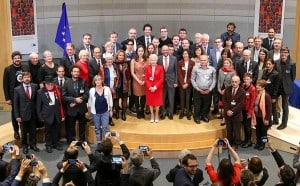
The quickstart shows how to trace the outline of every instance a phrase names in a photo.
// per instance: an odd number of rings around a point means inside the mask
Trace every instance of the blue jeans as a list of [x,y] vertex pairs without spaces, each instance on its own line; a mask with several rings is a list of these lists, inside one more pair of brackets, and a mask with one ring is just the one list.
[[101,132],[101,124],[102,126],[102,136],[103,138],[108,131],[109,133],[109,112],[106,112],[102,114],[92,114],[93,121],[95,126],[95,132],[98,144],[99,143],[101,142],[100,130]]

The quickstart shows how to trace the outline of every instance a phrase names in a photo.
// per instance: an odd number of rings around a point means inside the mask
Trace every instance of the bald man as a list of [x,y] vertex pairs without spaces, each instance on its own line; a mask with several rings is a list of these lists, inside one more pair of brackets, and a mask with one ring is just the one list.
[[233,76],[231,82],[231,86],[230,86],[226,88],[223,96],[224,106],[223,116],[224,116],[226,122],[227,138],[231,145],[232,146],[236,148],[241,142],[241,137],[240,133],[241,133],[242,110],[245,99],[246,94],[244,90],[244,89],[239,86],[240,82],[240,80],[239,76]]

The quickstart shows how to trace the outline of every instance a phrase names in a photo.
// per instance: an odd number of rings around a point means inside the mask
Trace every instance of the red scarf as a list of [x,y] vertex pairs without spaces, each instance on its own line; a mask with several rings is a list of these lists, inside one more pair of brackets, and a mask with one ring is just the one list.
[[57,96],[58,99],[60,104],[59,103],[60,107],[60,112],[62,119],[66,117],[65,116],[62,102],[62,98],[61,93],[58,86],[56,85],[54,85],[52,90],[47,89],[46,85],[45,88],[48,92],[54,92],[55,96]]
[[236,71],[232,68],[227,68],[223,67],[220,69],[224,72],[234,72]]

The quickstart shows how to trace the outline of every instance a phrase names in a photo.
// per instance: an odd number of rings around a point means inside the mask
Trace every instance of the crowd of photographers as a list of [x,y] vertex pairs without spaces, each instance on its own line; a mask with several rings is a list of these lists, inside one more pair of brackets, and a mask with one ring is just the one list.
[[[37,159],[34,154],[23,157],[20,154],[19,147],[16,145],[7,144],[0,147],[1,158],[0,163],[0,186],[12,186],[27,185],[34,186],[41,182],[43,186],[53,185],[76,186],[92,185],[109,186],[152,186],[153,182],[161,173],[159,165],[153,155],[152,149],[148,146],[140,146],[130,152],[117,132],[113,137],[109,132],[101,143],[98,145],[93,153],[87,142],[76,141],[72,141],[66,149],[62,160],[57,163],[57,174],[50,180],[47,169],[41,160]],[[230,186],[234,185],[249,186],[255,186],[265,185],[269,177],[268,170],[263,166],[263,162],[258,156],[254,156],[248,159],[241,159],[237,153],[231,146],[228,140],[224,138],[215,141],[207,157],[206,163],[204,167],[211,181],[212,185]],[[192,186],[199,185],[204,179],[203,174],[196,157],[191,151],[185,149],[180,152],[178,157],[179,163],[173,168],[172,168],[166,176],[167,182],[173,182],[173,186]],[[282,157],[277,150],[273,148],[272,143],[268,137],[267,145],[278,166],[278,185],[283,185],[290,186],[300,184],[299,176],[300,164],[299,159],[300,151],[300,147],[297,148],[293,160],[293,165],[291,166],[285,163]],[[81,161],[79,157],[79,147],[88,155],[89,163]],[[119,143],[122,153],[119,155],[113,154],[113,143]],[[219,164],[216,170],[212,162],[215,151],[218,151]],[[219,159],[219,149],[228,150],[228,158]],[[143,163],[146,156],[150,159],[151,168],[145,168]],[[2,156],[6,153],[10,153],[12,159],[8,162],[2,160]],[[203,185],[210,185],[209,181]],[[296,174],[292,167],[296,168]],[[233,159],[233,164],[230,160]]]

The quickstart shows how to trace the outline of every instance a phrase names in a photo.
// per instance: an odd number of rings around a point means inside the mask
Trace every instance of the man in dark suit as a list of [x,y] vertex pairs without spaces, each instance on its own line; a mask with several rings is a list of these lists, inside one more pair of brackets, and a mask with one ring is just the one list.
[[91,44],[92,35],[90,33],[87,33],[83,34],[83,43],[77,47],[76,48],[76,52],[75,52],[78,57],[80,51],[83,50],[87,50],[89,53],[90,58],[94,57],[93,56],[93,51],[95,47],[95,46]]
[[152,35],[151,34],[152,30],[152,26],[149,24],[145,24],[143,27],[144,35],[141,36],[137,38],[138,43],[144,46],[145,48],[151,43],[154,36]]
[[20,125],[21,129],[22,139],[23,153],[27,155],[28,152],[27,133],[29,133],[29,142],[30,148],[37,152],[39,152],[39,150],[36,145],[36,99],[38,87],[38,86],[39,85],[30,83],[31,79],[31,75],[30,72],[23,72],[22,76],[23,82],[23,83],[14,89],[14,108],[15,116],[17,121]]
[[[122,44],[117,42],[118,38],[118,33],[116,32],[112,32],[111,34],[110,32],[109,41],[112,43],[113,47],[112,53],[115,54],[116,54],[118,50],[123,49],[123,45]],[[106,53],[105,48],[103,45],[102,50],[103,48],[103,53]]]
[[80,68],[75,65],[71,68],[71,72],[72,78],[66,82],[65,83],[63,87],[62,92],[63,99],[66,104],[66,128],[67,140],[70,144],[71,141],[75,141],[76,136],[75,135],[75,125],[77,119],[79,122],[79,135],[80,141],[85,141],[85,127],[86,121],[85,114],[87,111],[87,106],[86,104],[88,100],[89,95],[89,91],[88,86],[85,80],[81,78],[79,78],[80,72]]
[[25,71],[29,72],[29,70],[28,66],[22,64],[22,54],[18,51],[14,51],[11,55],[12,61],[14,63],[8,66],[4,69],[3,78],[3,88],[5,99],[6,104],[12,106],[11,115],[11,119],[14,131],[14,136],[15,140],[20,138],[19,131],[19,126],[15,116],[14,115],[14,108],[13,104],[14,94],[14,88],[21,84],[22,82],[22,72],[26,72]]
[[76,62],[80,59],[79,58],[77,54],[75,54],[75,45],[71,43],[68,43],[66,46],[67,55],[61,58],[60,65],[63,65],[65,68],[66,73],[65,71],[67,77],[71,77],[70,70],[73,65],[77,63]]
[[278,96],[280,96],[281,94],[282,100],[282,111],[283,109],[282,120],[281,125],[276,128],[280,130],[281,130],[287,127],[288,118],[289,114],[289,106],[288,99],[292,89],[296,74],[296,67],[295,63],[291,59],[288,47],[284,46],[283,46],[280,51],[280,60],[275,61],[276,69],[278,71],[279,77],[279,83]]
[[273,28],[269,28],[268,31],[268,37],[264,38],[262,42],[262,47],[266,48],[269,51],[274,49],[274,45],[272,44],[274,44],[275,34],[275,29]]
[[[180,28],[178,32],[178,35],[180,39],[180,44],[181,46],[181,42],[185,39],[188,39],[187,35],[187,30],[184,28]],[[188,40],[191,47],[192,44],[193,46],[193,41],[189,40]]]
[[46,76],[44,82],[44,87],[38,91],[37,100],[37,112],[39,120],[45,124],[45,142],[46,150],[48,153],[52,153],[53,148],[58,150],[59,151],[63,150],[59,142],[59,131],[62,119],[64,116],[63,108],[62,103],[61,94],[58,87],[54,84],[54,80],[52,76]]
[[[127,185],[149,185],[147,186],[153,185],[153,182],[161,173],[159,165],[153,156],[153,153],[150,147],[147,147],[146,151],[144,152],[139,149],[135,149],[131,152],[130,159],[133,166],[129,169],[129,175],[130,173],[129,180],[129,184]],[[146,154],[145,155],[149,157],[151,165],[152,168],[145,168],[142,166],[144,159],[144,153]]]
[[[128,32],[128,39],[132,39],[133,41],[133,50],[136,51],[137,47],[139,44],[137,40],[137,30],[134,28],[130,28]],[[121,43],[123,47],[124,52],[127,48],[126,43],[128,42],[127,39],[121,42]]]
[[105,59],[103,58],[102,57],[101,49],[99,47],[95,47],[94,52],[94,57],[90,60],[88,64],[89,74],[90,80],[92,81],[94,76],[99,75],[99,72],[101,66],[102,68],[105,63]]
[[205,54],[209,56],[210,54],[210,50],[214,48],[214,46],[210,44],[209,43],[209,35],[205,33],[203,35],[202,33],[201,46],[202,48],[204,53],[202,54]]
[[[179,169],[176,174],[174,182],[174,186],[197,186],[203,179],[203,174],[202,170],[198,169],[198,165],[197,158],[195,155],[191,154],[187,154],[187,155],[183,157],[182,162],[183,168]],[[197,173],[201,175],[202,177],[197,178],[200,180],[195,180]],[[201,173],[198,172],[201,171]]]
[[62,88],[65,82],[71,78],[65,76],[65,70],[64,66],[58,66],[57,71],[57,77],[54,78],[54,84],[56,84],[59,88],[60,91],[62,91]]
[[254,37],[250,36],[251,37],[248,37],[247,41],[248,45],[244,47],[244,51],[246,49],[252,49],[254,46]]
[[280,38],[276,38],[274,39],[274,43],[273,45],[274,49],[270,51],[269,50],[268,57],[269,59],[273,59],[275,61],[280,60],[280,51],[282,47],[282,39]]
[[257,84],[256,83],[258,76],[258,63],[255,61],[251,60],[251,51],[247,49],[243,51],[243,61],[241,61],[236,65],[236,69],[237,75],[241,78],[239,79],[243,79],[243,77],[244,73],[248,72],[248,73],[252,74],[253,82],[253,84]]
[[[166,114],[171,121],[173,118],[174,104],[175,92],[175,88],[176,88],[178,84],[177,67],[177,61],[176,57],[172,56],[169,55],[169,47],[165,44],[162,48],[162,54],[158,59],[158,64],[162,66],[164,68],[165,72],[163,98],[164,102],[162,107],[161,108],[161,120],[165,119]],[[168,104],[168,112],[167,109],[167,102]]]
[[262,47],[262,38],[260,36],[256,36],[254,39],[254,47],[248,50],[252,51],[251,52],[251,57],[254,61],[258,62],[259,60],[259,54],[261,50],[264,50],[269,51],[266,48]]
[[239,76],[233,76],[231,82],[231,86],[227,87],[225,90],[223,97],[224,105],[223,115],[225,119],[226,123],[227,138],[230,143],[230,145],[236,148],[240,144],[241,140],[240,131],[241,131],[242,111],[246,94],[246,93],[243,88],[239,87],[240,81],[240,80]]
[[175,56],[178,62],[182,57],[181,55],[182,49],[182,48],[180,44],[180,39],[178,35],[173,35],[172,40],[172,42],[174,50],[173,56]]

